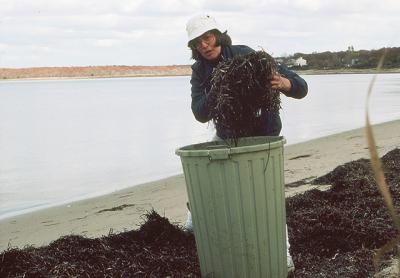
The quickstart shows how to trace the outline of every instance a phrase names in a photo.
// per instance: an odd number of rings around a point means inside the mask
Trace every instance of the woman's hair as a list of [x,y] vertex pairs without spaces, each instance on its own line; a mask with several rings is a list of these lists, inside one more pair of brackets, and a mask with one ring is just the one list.
[[[232,42],[230,37],[227,33],[227,31],[223,32],[224,33],[221,32],[217,29],[213,29],[209,31],[207,31],[215,35],[216,39],[216,46],[223,46],[232,45]],[[197,61],[201,58],[201,55],[196,48],[196,46],[198,38],[196,38],[188,42],[188,46],[191,50],[192,52],[192,56],[191,58]]]

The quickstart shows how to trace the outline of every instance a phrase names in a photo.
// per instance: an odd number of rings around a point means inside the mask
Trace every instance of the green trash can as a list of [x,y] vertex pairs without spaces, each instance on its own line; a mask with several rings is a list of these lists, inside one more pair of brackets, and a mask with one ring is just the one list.
[[181,157],[193,222],[195,238],[202,276],[207,277],[269,277],[274,278],[287,277],[286,238],[286,221],[284,187],[283,146],[285,142],[284,137],[272,137],[264,136],[243,138],[239,139],[236,146],[226,141],[216,141],[186,146],[176,150],[176,154]]

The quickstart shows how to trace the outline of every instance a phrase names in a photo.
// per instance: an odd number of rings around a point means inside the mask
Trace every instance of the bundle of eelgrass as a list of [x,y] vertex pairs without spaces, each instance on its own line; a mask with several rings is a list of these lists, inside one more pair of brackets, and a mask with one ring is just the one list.
[[211,82],[211,89],[208,96],[208,103],[210,114],[217,128],[221,128],[225,130],[229,130],[232,139],[249,136],[254,136],[260,127],[261,115],[261,110],[272,111],[278,111],[280,108],[280,99],[279,92],[271,87],[270,82],[277,70],[277,65],[273,58],[264,51],[258,51],[241,56],[237,56],[232,59],[226,61],[220,62],[213,72]]
[[167,218],[161,216],[153,210],[145,214],[145,222],[139,229],[92,239],[76,235],[71,235],[59,238],[48,246],[38,248],[28,247],[21,250],[12,248],[0,253],[0,277],[114,277],[200,277],[200,269],[196,251],[194,238],[192,234],[185,232],[175,225],[170,223]]

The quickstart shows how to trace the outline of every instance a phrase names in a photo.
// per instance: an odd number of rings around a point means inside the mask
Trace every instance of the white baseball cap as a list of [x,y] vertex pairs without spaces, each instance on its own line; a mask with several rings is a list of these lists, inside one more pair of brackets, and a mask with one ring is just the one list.
[[218,26],[215,19],[211,16],[207,14],[203,15],[197,15],[193,17],[188,21],[186,25],[186,29],[188,36],[188,41],[190,41],[200,36],[206,32],[215,29],[219,30]]

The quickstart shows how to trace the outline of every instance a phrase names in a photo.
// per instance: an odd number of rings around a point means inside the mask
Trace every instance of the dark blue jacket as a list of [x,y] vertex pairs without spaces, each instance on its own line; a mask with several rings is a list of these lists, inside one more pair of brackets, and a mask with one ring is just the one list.
[[[211,76],[215,65],[206,60],[201,58],[192,65],[191,87],[191,94],[192,100],[191,107],[194,115],[197,120],[204,123],[210,120],[209,111],[207,104],[207,95],[211,87]],[[262,120],[258,129],[253,136],[279,136],[282,126],[279,112],[270,112],[263,110],[261,113]],[[300,99],[306,96],[308,91],[307,82],[299,76],[282,65],[278,65],[278,72],[291,81],[291,90],[287,93],[283,92],[286,96]],[[230,46],[222,46],[222,60],[230,59],[238,55],[244,55],[255,51],[248,46],[240,45],[234,45]],[[217,136],[224,139],[233,137],[232,136],[229,130],[222,129],[217,127]]]

